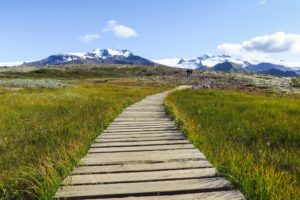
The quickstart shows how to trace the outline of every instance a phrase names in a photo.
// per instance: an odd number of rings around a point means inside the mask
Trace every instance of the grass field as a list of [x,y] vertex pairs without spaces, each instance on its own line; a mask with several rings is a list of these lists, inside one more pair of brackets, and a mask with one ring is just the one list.
[[125,107],[141,99],[146,96],[166,89],[157,87],[136,85],[132,82],[124,86],[117,84],[102,83],[101,81],[57,81],[53,79],[45,81],[35,80],[16,80],[4,81],[0,87],[0,199],[50,199],[56,190],[62,178],[72,170],[72,168],[85,153],[96,136],[100,134],[107,126],[121,111]]
[[279,200],[285,200],[300,199],[300,102],[300,96],[294,95],[287,96],[269,95],[258,93],[247,93],[229,91],[207,90],[185,90],[175,92],[169,95],[165,101],[168,110],[175,119],[187,136],[207,157],[217,168],[220,172],[229,178],[234,185],[240,189],[250,199]]

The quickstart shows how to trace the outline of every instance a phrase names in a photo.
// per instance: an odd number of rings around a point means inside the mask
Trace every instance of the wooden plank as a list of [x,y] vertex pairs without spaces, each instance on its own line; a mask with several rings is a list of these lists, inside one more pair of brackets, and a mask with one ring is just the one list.
[[107,128],[107,129],[111,130],[116,129],[120,129],[125,128],[129,130],[135,129],[139,129],[141,128],[146,129],[150,128],[154,129],[165,128],[172,128],[177,127],[171,124],[169,125],[149,125],[145,124],[147,125],[134,124],[134,125],[129,124],[125,124],[123,125],[112,125]]
[[165,118],[167,117],[166,113],[160,112],[135,112],[137,113],[129,112],[125,112],[121,114],[118,116],[123,117],[127,116],[130,117],[156,117]]
[[99,137],[98,135],[97,139],[104,138],[138,138],[143,138],[160,137],[170,137],[174,136],[174,137],[178,136],[178,137],[182,136],[184,137],[186,136],[182,133],[178,132],[170,132],[152,133],[137,133],[131,132],[127,134],[121,133],[102,133]]
[[114,122],[123,121],[138,120],[142,121],[146,121],[146,122],[150,120],[160,122],[173,122],[173,121],[166,117],[165,118],[159,117],[161,118],[156,118],[148,117],[148,119],[144,120],[146,119],[140,119],[132,117],[130,118],[123,117],[119,117],[115,119]]
[[161,152],[159,151],[155,152],[157,151],[150,152],[145,154],[145,152],[129,152],[109,153],[98,153],[86,154],[85,158],[105,159],[109,160],[118,159],[116,160],[124,159],[124,163],[127,159],[131,160],[135,158],[138,160],[139,159],[145,158],[145,159],[158,157],[163,158],[173,158],[177,159],[179,156],[180,158],[185,156],[199,158],[204,158],[204,155],[198,151],[194,150],[186,149],[188,150],[170,150],[167,155],[167,153],[163,155],[161,155],[163,151]]
[[165,111],[163,110],[150,111],[148,110],[141,109],[139,110],[126,110],[123,112],[121,113],[124,114],[164,114],[165,116]]
[[163,125],[157,124],[149,124],[151,125],[147,124],[129,124],[115,125],[111,125],[107,128],[120,128],[124,127],[129,128],[141,128],[139,127],[146,128],[171,128],[175,126],[176,128],[175,124],[171,123],[169,124],[161,124]]
[[156,181],[167,180],[190,179],[214,177],[217,173],[214,168],[202,168],[198,169],[186,169],[174,170],[158,171],[140,172],[118,173],[99,174],[81,175],[73,175],[68,177],[63,181],[62,185],[82,185],[93,184],[122,183],[137,182]]
[[113,173],[128,172],[149,171],[171,170],[178,169],[186,169],[205,168],[212,167],[212,166],[209,162],[205,160],[200,160],[196,161],[190,160],[192,161],[180,161],[170,162],[146,164],[141,163],[137,164],[121,164],[117,165],[99,166],[80,166],[74,169],[75,170],[71,173],[75,175],[82,174],[87,174],[108,173]]
[[145,119],[136,119],[122,118],[124,119],[117,118],[119,119],[115,119],[111,124],[130,124],[128,123],[133,124],[171,124],[169,123],[174,124],[174,122],[168,119],[164,119],[156,120],[151,118]]
[[126,125],[128,126],[121,126],[123,127],[117,126],[110,126],[105,130],[120,130],[124,129],[129,130],[155,130],[168,129],[172,129],[170,130],[177,128],[176,126],[172,125],[165,125],[161,126],[157,125],[156,126],[150,125],[152,126],[142,125],[138,125],[132,126]]
[[[228,191],[222,191],[210,192],[194,193],[186,194],[170,195],[166,195],[160,196],[156,195],[152,196],[132,197],[126,197],[121,199],[124,200],[245,200],[245,198],[239,191],[235,190],[232,190]],[[104,198],[106,199],[102,199],[103,200],[115,200],[120,198]],[[96,199],[96,200],[100,200],[100,199]]]
[[181,133],[181,132],[175,129],[176,130],[151,130],[131,131],[105,131],[102,133],[107,134],[105,133],[112,135],[118,135],[125,134],[123,135],[138,134],[142,134],[140,135],[147,134],[153,134],[166,133],[170,133],[177,134]]
[[190,142],[186,140],[178,140],[180,141],[175,140],[173,141],[157,141],[139,142],[135,142],[134,144],[130,142],[126,143],[124,142],[120,142],[102,143],[94,143],[90,146],[93,147],[114,147],[131,146],[148,146],[161,145],[178,144],[190,144]]
[[182,193],[195,192],[202,192],[216,190],[225,190],[230,188],[230,184],[225,179],[221,178],[206,178],[202,179],[192,179],[173,181],[159,181],[139,183],[129,183],[111,184],[89,185],[71,186],[67,186],[61,187],[58,191],[55,196],[57,198],[77,198],[100,197],[104,198],[105,197],[109,198],[116,197],[140,196],[143,195],[158,195]]
[[182,136],[168,136],[166,137],[162,137],[142,138],[144,137],[136,138],[99,138],[94,141],[98,143],[109,142],[129,142],[146,141],[153,141],[170,140],[181,140],[186,139]]
[[113,138],[112,138],[108,136],[104,136],[95,140],[97,142],[120,142],[141,141],[150,141],[167,140],[181,140],[186,138],[182,135],[178,135],[162,136],[151,136],[151,134],[149,138],[149,136],[147,137],[143,136],[139,137],[127,137],[121,136]]
[[145,130],[137,131],[139,130],[135,131],[104,131],[103,133],[120,135],[121,134],[129,135],[130,134],[138,134],[138,133],[142,135],[143,134],[151,134],[166,133],[179,133],[179,131],[175,129],[173,130]]
[[124,139],[131,138],[158,138],[175,137],[183,137],[185,136],[181,133],[166,133],[148,134],[142,134],[144,135],[138,134],[132,134],[128,135],[124,134],[108,134],[104,133],[97,137],[97,139],[117,139],[126,138]]
[[154,110],[163,111],[165,110],[164,106],[160,105],[159,107],[159,105],[153,106],[148,106],[146,107],[138,105],[133,105],[129,107],[123,110],[125,111],[132,110],[136,110],[138,111],[142,109],[143,110]]
[[105,156],[99,157],[94,156],[90,156],[95,154],[88,154],[80,161],[79,165],[109,165],[125,163],[149,163],[168,162],[174,160],[196,160],[205,159],[205,156],[200,154],[197,156],[193,154],[189,154],[169,155],[163,155],[159,156],[155,155],[156,156],[147,155],[132,157],[103,157]]
[[156,138],[140,138],[142,139],[136,138],[114,139],[102,139],[100,138],[95,140],[94,143],[103,143],[120,142],[146,142],[161,141],[172,140],[176,140],[181,141],[186,139],[182,136],[170,136],[172,137]]
[[114,122],[110,124],[110,126],[115,127],[122,127],[124,126],[129,127],[133,126],[131,127],[142,126],[175,126],[174,122],[149,122],[145,121],[145,122],[140,121],[139,123],[139,121],[129,122],[128,121],[126,122],[118,123]]
[[166,111],[162,108],[152,107],[154,108],[139,108],[141,107],[137,108],[132,108],[130,107],[126,109],[125,108],[124,112],[164,112]]
[[146,156],[158,156],[162,154],[171,155],[189,154],[200,155],[204,155],[195,149],[173,149],[171,150],[159,150],[153,151],[146,153],[142,151],[143,152],[122,152],[104,153],[89,153],[92,155],[88,155],[87,153],[87,157],[102,157],[100,158],[107,157],[129,157],[142,156],[146,154],[148,155]]
[[163,150],[182,149],[188,149],[193,148],[195,147],[191,144],[175,144],[171,145],[167,145],[143,146],[131,146],[119,147],[97,148],[91,148],[89,151],[90,153],[97,152],[101,153],[106,152],[121,152],[140,151],[148,151],[159,150]]
[[152,132],[157,131],[178,131],[178,128],[174,126],[175,127],[169,128],[170,127],[163,128],[165,127],[161,128],[143,128],[143,127],[131,129],[130,128],[128,129],[124,127],[120,128],[113,128],[115,129],[110,128],[105,130],[104,132],[106,133],[115,132],[113,133],[120,132],[139,132],[154,131]]

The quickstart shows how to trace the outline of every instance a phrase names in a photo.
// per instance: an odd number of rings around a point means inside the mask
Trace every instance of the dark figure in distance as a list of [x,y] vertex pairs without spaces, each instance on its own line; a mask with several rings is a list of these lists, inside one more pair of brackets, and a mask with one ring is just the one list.
[[193,70],[191,69],[187,69],[186,71],[187,77],[194,75],[193,74]]

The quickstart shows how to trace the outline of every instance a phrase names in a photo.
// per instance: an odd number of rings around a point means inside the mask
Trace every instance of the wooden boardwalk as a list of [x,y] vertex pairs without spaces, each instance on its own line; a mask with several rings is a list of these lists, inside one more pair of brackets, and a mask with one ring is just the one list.
[[165,200],[232,199],[236,200],[245,199],[239,191],[233,190],[228,181],[218,175],[217,171],[212,166],[206,159],[204,155],[200,152],[182,135],[173,122],[165,115],[163,104],[163,99],[167,94],[166,92],[150,96],[139,102],[125,109],[95,141],[92,145],[88,153],[80,162],[69,177],[64,180],[61,186],[55,195],[56,199],[99,199],[150,200]]

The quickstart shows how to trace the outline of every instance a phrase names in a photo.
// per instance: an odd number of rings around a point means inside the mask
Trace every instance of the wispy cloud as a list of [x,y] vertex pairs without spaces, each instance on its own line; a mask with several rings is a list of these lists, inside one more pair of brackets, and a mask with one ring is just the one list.
[[115,20],[111,20],[109,21],[108,22],[106,28],[103,29],[103,32],[112,32],[116,37],[123,38],[129,38],[138,36],[137,32],[132,28],[124,25],[118,24]]
[[217,48],[218,50],[229,53],[236,54],[248,52],[254,52],[270,54],[273,53],[300,53],[300,34],[295,34],[280,32],[279,32],[269,35],[258,36],[249,40],[243,41],[243,42],[239,44],[227,43],[220,44]]
[[88,43],[92,42],[92,41],[100,39],[100,34],[96,33],[94,34],[88,34],[81,36],[78,38],[81,42]]

